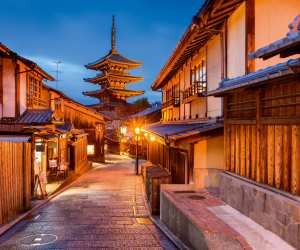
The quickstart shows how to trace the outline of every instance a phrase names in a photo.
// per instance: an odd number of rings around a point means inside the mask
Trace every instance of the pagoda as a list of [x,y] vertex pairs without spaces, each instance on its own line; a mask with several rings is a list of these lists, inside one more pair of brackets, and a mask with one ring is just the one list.
[[139,91],[126,89],[126,84],[137,82],[143,80],[143,77],[141,77],[132,75],[127,71],[140,67],[143,63],[128,59],[120,54],[118,52],[116,46],[116,34],[115,19],[113,15],[112,20],[111,43],[111,50],[107,55],[92,63],[85,65],[86,69],[96,70],[100,72],[94,78],[86,78],[85,81],[94,84],[99,85],[99,90],[83,92],[82,94],[99,99],[99,103],[91,106],[99,112],[105,112],[111,114],[112,116],[119,117],[126,114],[126,110],[128,106],[127,99],[135,96],[142,95],[145,91]]

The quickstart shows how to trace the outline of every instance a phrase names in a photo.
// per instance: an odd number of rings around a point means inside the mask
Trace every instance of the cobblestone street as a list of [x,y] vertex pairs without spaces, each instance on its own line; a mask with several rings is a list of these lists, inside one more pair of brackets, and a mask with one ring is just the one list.
[[99,165],[94,169],[85,174],[73,183],[71,187],[53,199],[43,207],[28,218],[17,225],[0,238],[0,249],[106,249],[110,248],[121,249],[175,249],[172,243],[147,219],[142,219],[148,216],[148,212],[144,202],[142,184],[142,178],[134,176],[134,165],[132,160],[124,159],[118,159],[116,162],[105,165]]

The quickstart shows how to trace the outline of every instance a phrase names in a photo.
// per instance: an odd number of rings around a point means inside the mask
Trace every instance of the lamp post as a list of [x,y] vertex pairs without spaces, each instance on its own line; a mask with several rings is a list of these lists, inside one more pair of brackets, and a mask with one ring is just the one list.
[[139,157],[138,159],[139,155],[139,147],[138,143],[140,131],[141,129],[138,127],[135,128],[136,140],[136,162],[135,166],[136,174],[137,175],[139,174],[138,165]]

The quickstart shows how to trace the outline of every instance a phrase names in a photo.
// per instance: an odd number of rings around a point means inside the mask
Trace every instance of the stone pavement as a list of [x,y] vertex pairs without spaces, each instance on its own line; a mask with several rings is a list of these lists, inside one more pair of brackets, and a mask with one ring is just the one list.
[[172,243],[147,219],[148,213],[143,197],[142,180],[134,175],[134,165],[132,160],[118,159],[117,162],[107,165],[99,165],[94,169],[85,174],[72,184],[72,186],[52,200],[45,206],[18,224],[4,235],[0,239],[0,249],[109,249],[113,248],[118,249],[176,249]]

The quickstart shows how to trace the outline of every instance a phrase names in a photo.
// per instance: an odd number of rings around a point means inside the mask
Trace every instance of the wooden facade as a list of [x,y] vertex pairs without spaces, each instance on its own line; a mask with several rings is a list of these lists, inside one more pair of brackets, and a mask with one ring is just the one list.
[[11,142],[0,142],[0,195],[0,225],[9,221],[16,217],[20,213],[30,208],[31,206],[31,163],[32,165],[31,156],[31,143],[27,142]]
[[161,167],[168,171],[171,175],[172,183],[177,184],[183,184],[191,182],[193,178],[193,168],[192,170],[193,162],[193,154],[192,147],[188,149],[182,149],[170,146],[163,143],[158,143],[157,141],[151,142],[151,140],[148,144],[148,149],[147,160],[151,161],[154,164]]
[[286,191],[295,194],[300,195],[300,160],[299,156],[300,148],[300,77],[291,79],[287,79],[275,82],[258,87],[245,90],[241,90],[225,96],[224,100],[225,112],[225,149],[226,169],[231,172]]
[[78,138],[77,138],[75,142],[73,144],[72,142],[73,152],[72,168],[73,167],[75,171],[75,173],[79,173],[89,164],[87,154],[87,149],[86,151],[87,145],[88,145],[86,136],[82,136]]

